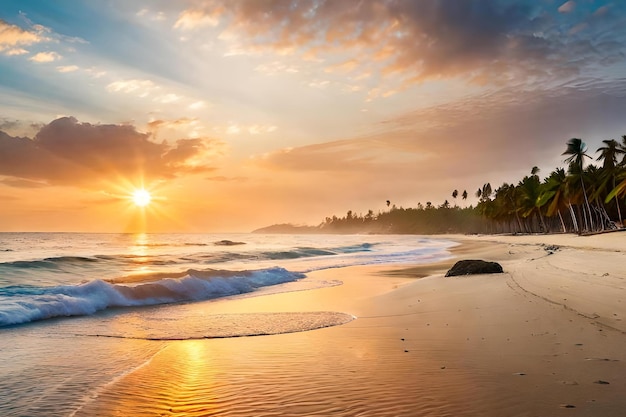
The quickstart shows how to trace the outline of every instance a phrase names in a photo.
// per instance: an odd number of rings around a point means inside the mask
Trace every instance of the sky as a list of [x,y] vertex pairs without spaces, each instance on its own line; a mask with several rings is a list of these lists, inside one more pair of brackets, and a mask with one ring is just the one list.
[[[475,205],[474,192],[488,181],[494,189],[504,182],[516,183],[536,165],[543,177],[564,164],[562,154],[570,137],[583,138],[592,156],[603,140],[626,136],[626,2],[615,0],[382,0],[360,1],[325,0],[55,0],[3,0],[0,6],[0,231],[137,232],[245,232],[275,223],[318,225],[327,216],[386,210],[387,199],[399,207],[416,207],[418,203]],[[133,191],[144,188],[152,194],[152,203],[142,208],[132,203]],[[467,202],[451,198],[454,189],[470,193]]]

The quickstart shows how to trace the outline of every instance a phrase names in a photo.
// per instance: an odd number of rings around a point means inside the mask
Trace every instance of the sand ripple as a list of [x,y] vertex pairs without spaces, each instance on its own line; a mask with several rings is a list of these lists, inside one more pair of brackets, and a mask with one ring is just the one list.
[[[475,404],[463,409],[477,395],[475,376],[449,363],[443,370],[441,360],[418,350],[414,342],[408,345],[395,335],[397,330],[379,328],[380,333],[372,340],[370,326],[378,327],[379,322],[365,320],[360,329],[357,320],[350,325],[295,335],[286,334],[264,338],[245,339],[194,340],[173,342],[154,357],[149,365],[137,370],[111,386],[77,412],[76,416],[266,416],[424,416],[481,415]],[[341,334],[348,336],[348,342]],[[404,352],[410,345],[410,352]]]

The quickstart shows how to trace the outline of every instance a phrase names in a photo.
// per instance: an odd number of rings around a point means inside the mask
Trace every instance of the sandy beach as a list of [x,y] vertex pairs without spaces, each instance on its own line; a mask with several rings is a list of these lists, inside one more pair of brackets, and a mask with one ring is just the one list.
[[[361,266],[313,272],[307,279],[341,280],[343,285],[305,291],[194,304],[197,314],[275,313],[294,312],[338,312],[353,315],[356,319],[342,325],[310,331],[266,336],[192,340],[167,342],[149,362],[109,384],[73,415],[80,416],[212,416],[623,416],[626,408],[626,325],[626,233],[613,233],[586,237],[570,235],[504,236],[451,236],[461,244],[453,249],[454,259],[423,266]],[[458,259],[482,259],[500,262],[505,274],[444,278],[445,271]]]

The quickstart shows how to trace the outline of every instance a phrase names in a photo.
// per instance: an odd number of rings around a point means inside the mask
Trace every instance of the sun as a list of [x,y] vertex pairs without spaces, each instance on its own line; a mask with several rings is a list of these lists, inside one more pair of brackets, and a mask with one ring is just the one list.
[[147,206],[151,201],[152,199],[151,195],[147,190],[143,189],[138,189],[133,192],[132,197],[131,197],[133,202],[136,206],[143,207]]

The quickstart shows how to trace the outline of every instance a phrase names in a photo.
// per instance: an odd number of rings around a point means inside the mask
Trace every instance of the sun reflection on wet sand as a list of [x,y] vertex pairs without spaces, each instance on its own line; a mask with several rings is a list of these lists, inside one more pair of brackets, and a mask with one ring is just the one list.
[[448,397],[461,390],[470,400],[474,378],[458,368],[441,373],[439,360],[428,355],[402,353],[394,329],[382,329],[376,337],[371,338],[372,330],[347,325],[304,333],[263,337],[173,342],[155,356],[149,365],[137,370],[112,386],[77,416],[142,416],[155,415],[178,416],[330,415],[345,416],[368,415],[410,415],[418,398],[421,409],[445,411]]
[[93,402],[83,407],[75,416],[131,416],[154,415],[185,416],[202,416],[213,415],[218,411],[215,406],[216,398],[211,387],[215,386],[214,375],[217,368],[212,361],[213,354],[210,343],[201,340],[180,341],[169,346],[154,357],[149,364],[134,371],[104,392]]
[[[423,415],[455,415],[459,405],[471,401],[477,394],[476,374],[471,374],[448,357],[446,373],[441,371],[441,364],[448,351],[406,353],[401,337],[406,324],[401,319],[396,327],[384,319],[358,319],[345,325],[304,332],[267,336],[169,342],[147,365],[136,370],[113,384],[92,403],[84,407],[77,416],[183,416],[328,415],[339,416],[372,415],[381,416],[412,415],[423,411]],[[289,309],[291,302],[299,303],[302,308],[324,308],[326,301],[316,295],[337,292],[339,299],[346,300],[348,294],[354,295],[354,287],[344,286],[311,291],[212,304],[207,309],[229,306],[258,310],[279,308],[284,301]],[[456,409],[448,400],[456,394]],[[389,280],[380,280],[386,286]]]

